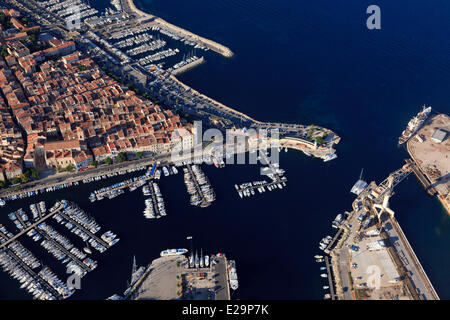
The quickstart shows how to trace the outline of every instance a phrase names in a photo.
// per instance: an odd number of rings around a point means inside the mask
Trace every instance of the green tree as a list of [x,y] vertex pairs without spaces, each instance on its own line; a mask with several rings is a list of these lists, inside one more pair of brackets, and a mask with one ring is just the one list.
[[4,26],[2,27],[8,28],[9,26],[10,21],[8,16],[5,13],[1,12],[0,12],[0,24]]
[[70,172],[74,170],[74,166],[71,164],[70,164],[66,166],[65,171]]
[[136,152],[136,156],[139,160],[140,159],[143,157],[143,152],[139,151],[140,152]]
[[7,184],[7,182],[5,181],[0,181],[0,188],[4,188]]
[[120,152],[117,157],[118,162],[122,162],[127,160],[127,157],[125,153],[124,152]]
[[104,160],[106,164],[111,165],[113,162],[113,160],[109,157],[108,157]]
[[0,54],[1,56],[5,57],[9,55],[7,50],[7,46],[5,45],[3,45],[1,49]]
[[94,161],[91,161],[90,165],[96,167],[98,167],[98,161],[96,160],[92,160]]
[[14,184],[12,185],[20,183],[21,181],[19,177],[14,177],[16,178],[11,179],[11,184]]
[[87,67],[83,65],[79,65],[78,68],[80,71],[86,71],[87,69]]
[[29,180],[29,175],[28,175],[25,173],[21,175],[20,178],[21,182],[24,183],[28,182]]
[[30,24],[29,23],[29,22],[28,18],[24,17],[22,17],[21,20],[22,23],[26,25]]
[[39,173],[35,168],[31,168],[30,170],[31,176],[34,180],[35,179],[39,178],[40,174]]

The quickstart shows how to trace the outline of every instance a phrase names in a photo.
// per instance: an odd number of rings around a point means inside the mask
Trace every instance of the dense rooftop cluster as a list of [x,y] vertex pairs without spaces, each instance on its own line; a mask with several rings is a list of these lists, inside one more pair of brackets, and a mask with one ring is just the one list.
[[[121,152],[138,152],[165,153],[170,152],[176,142],[182,142],[184,146],[189,145],[192,139],[190,134],[183,133],[178,129],[185,128],[191,133],[191,126],[183,121],[174,113],[138,96],[132,91],[125,88],[101,70],[94,62],[77,51],[75,43],[39,35],[38,28],[26,26],[18,20],[17,12],[4,9],[3,14],[17,22],[7,23],[11,28],[0,27],[0,43],[2,50],[0,61],[0,92],[4,99],[0,99],[0,130],[1,142],[0,155],[1,179],[16,177],[26,168],[34,168],[41,170],[51,167],[65,167],[69,165],[78,170],[88,167],[94,159],[100,162],[109,157],[113,159]],[[172,138],[175,131],[177,138]]]

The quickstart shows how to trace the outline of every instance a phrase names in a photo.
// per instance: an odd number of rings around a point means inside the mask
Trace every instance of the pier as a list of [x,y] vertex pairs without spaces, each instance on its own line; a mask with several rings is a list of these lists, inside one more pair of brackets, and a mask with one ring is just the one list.
[[20,264],[23,269],[25,269],[28,274],[32,276],[32,277],[36,282],[41,284],[45,286],[45,287],[51,294],[57,298],[62,298],[62,295],[58,292],[44,279],[37,273],[33,270],[16,255],[13,251],[9,249],[5,249],[6,253],[12,258],[19,264]]
[[102,245],[107,249],[111,248],[110,247],[110,245],[105,241],[99,237],[96,236],[96,235],[73,219],[68,215],[62,212],[58,213],[67,220],[69,221],[77,227],[87,234],[96,241]]
[[172,71],[172,74],[176,76],[177,75],[181,74],[195,67],[204,63],[205,61],[204,57],[202,55],[202,57],[187,64]]
[[[332,258],[332,264],[337,267],[339,278],[336,282],[336,291],[339,298],[347,300],[356,299],[391,299],[395,296],[405,299],[439,300],[438,296],[402,230],[394,216],[394,212],[389,206],[389,199],[393,194],[393,188],[410,174],[414,166],[408,163],[400,169],[393,172],[379,185],[372,181],[359,195],[352,204],[353,210],[344,222],[346,226],[341,226],[341,231],[345,234],[338,240],[337,234],[333,240],[339,242],[334,248],[328,247],[328,252]],[[377,266],[385,276],[380,278],[380,286],[367,292],[369,278],[365,271],[370,266]],[[369,229],[379,231],[369,235],[365,234],[368,229],[363,222],[367,219],[371,219],[374,227]]]
[[331,264],[329,261],[329,257],[327,256],[325,256],[325,261],[327,272],[330,292],[331,298],[333,300],[337,299],[334,291],[331,268]]
[[21,225],[22,225],[24,229],[28,227],[27,226],[25,222],[23,221],[21,216],[19,216],[21,215],[17,213],[17,212],[16,210],[15,216],[19,221]]
[[124,184],[111,189],[107,189],[103,191],[96,193],[95,194],[95,195],[97,199],[101,199],[106,195],[114,191],[120,190],[128,188],[133,185],[140,182],[140,181],[144,181],[146,182],[151,179],[150,178],[149,176],[143,176],[138,179],[130,181]]
[[415,175],[419,181],[425,189],[430,195],[435,195],[436,191],[432,186],[430,182],[427,177],[423,174],[414,161],[410,159],[406,159],[406,163],[410,165]]
[[339,237],[343,232],[342,226],[334,236],[332,240],[328,245],[324,251],[325,253],[329,253],[332,249],[332,248]]
[[49,241],[67,256],[73,261],[81,268],[85,270],[87,272],[91,271],[94,269],[88,267],[73,254],[57,241],[49,236],[46,231],[45,231],[41,229],[36,230],[46,239]]
[[44,217],[33,223],[28,227],[18,233],[8,240],[2,244],[0,244],[0,249],[6,246],[13,241],[20,237],[24,234],[33,229],[39,224],[58,213],[60,213],[61,207],[60,207],[55,210],[54,211],[47,214]]
[[149,183],[149,188],[151,195],[152,203],[155,214],[155,216],[161,216],[159,208],[158,203],[157,197],[154,188],[153,183]]
[[[186,166],[190,177],[195,187],[196,191],[198,195],[201,199],[200,207],[206,207],[210,205],[211,201],[208,200],[203,191],[198,180],[198,178],[195,173],[194,173],[191,165],[187,164]],[[209,181],[206,180],[206,182],[210,187]],[[207,179],[206,177],[205,175],[205,179]],[[199,170],[201,170],[200,167]]]

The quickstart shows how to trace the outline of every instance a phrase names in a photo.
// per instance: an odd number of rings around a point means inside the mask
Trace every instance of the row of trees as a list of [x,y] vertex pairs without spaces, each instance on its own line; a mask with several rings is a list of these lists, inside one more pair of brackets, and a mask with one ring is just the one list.
[[[123,162],[129,159],[126,154],[127,153],[121,152],[120,152],[117,156],[117,162]],[[107,157],[104,161],[105,164],[110,165],[114,162],[113,161],[110,157]],[[97,160],[93,160],[90,164],[91,166],[98,167],[99,163]],[[143,152],[137,152],[136,155],[137,158],[140,159],[143,157]]]
[[12,179],[4,181],[0,181],[0,188],[2,188],[6,187],[10,185],[14,185],[20,183],[25,183],[31,180],[32,179],[38,179],[39,177],[39,173],[35,168],[31,168],[29,169],[28,169],[22,174],[18,177],[16,177]]

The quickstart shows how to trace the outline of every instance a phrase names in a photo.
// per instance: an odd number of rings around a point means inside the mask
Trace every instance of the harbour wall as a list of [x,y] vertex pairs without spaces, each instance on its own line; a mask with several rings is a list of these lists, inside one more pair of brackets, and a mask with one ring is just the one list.
[[400,237],[405,246],[409,252],[417,269],[421,275],[421,277],[425,284],[427,288],[430,292],[435,300],[440,300],[440,299],[432,284],[427,275],[415,253],[409,242],[404,234],[402,229],[399,224],[395,219],[390,219],[391,222],[397,233]]
[[204,57],[202,57],[198,59],[183,66],[179,68],[174,70],[172,73],[174,75],[178,75],[183,73],[195,67],[204,63],[205,61]]

